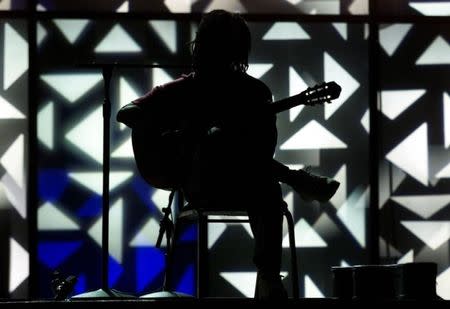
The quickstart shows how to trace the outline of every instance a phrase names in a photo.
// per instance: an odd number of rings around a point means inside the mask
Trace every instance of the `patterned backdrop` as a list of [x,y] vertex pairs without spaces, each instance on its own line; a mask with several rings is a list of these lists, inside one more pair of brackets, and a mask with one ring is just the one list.
[[380,32],[380,41],[382,52],[380,61],[381,73],[381,92],[380,96],[382,137],[381,148],[383,160],[380,166],[380,216],[381,220],[380,251],[387,260],[405,262],[417,262],[432,261],[438,264],[437,290],[440,295],[446,298],[450,297],[448,286],[450,282],[449,255],[450,224],[448,206],[450,202],[450,152],[450,70],[450,23],[428,26],[421,24],[387,24],[382,26]]

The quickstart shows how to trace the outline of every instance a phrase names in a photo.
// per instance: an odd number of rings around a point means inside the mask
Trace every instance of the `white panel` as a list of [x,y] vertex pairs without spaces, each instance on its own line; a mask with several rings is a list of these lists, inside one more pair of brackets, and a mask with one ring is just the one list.
[[120,5],[116,10],[117,13],[128,13],[129,11],[129,1],[127,0],[128,1],[124,1],[123,4]]
[[0,162],[6,170],[12,177],[19,187],[24,188],[24,179],[25,175],[24,166],[24,135],[20,134],[16,139],[9,147],[0,159]]
[[76,42],[76,41],[80,36],[88,24],[90,20],[82,19],[55,19],[54,22],[58,28],[62,33],[67,40],[72,44]]
[[362,118],[360,122],[368,134],[369,132],[370,134],[370,113],[369,109],[367,109]]
[[[119,104],[119,108],[123,107],[124,106],[132,101],[136,99],[140,96],[128,82],[125,78],[121,77],[119,81],[119,91],[120,95]],[[122,130],[128,127],[124,124],[119,122],[120,129]]]
[[340,185],[334,196],[331,198],[329,202],[337,209],[338,209],[345,203],[347,196],[347,171],[346,164],[344,164],[338,171],[334,177],[333,178],[340,183]]
[[444,271],[439,274],[436,279],[437,284],[436,287],[436,294],[444,299],[449,300],[450,298],[450,267]]
[[347,24],[345,23],[332,23],[333,26],[337,31],[341,37],[345,40],[347,40]]
[[69,74],[47,74],[41,75],[41,79],[43,80],[51,87],[69,101],[69,103],[73,103],[85,94],[100,82],[104,79],[101,74],[97,73],[77,73]]
[[141,48],[127,32],[119,25],[115,25],[112,29],[95,48],[95,53],[132,53],[141,52],[142,50]]
[[[315,247],[313,248],[327,247],[327,244],[320,236],[307,222],[307,221],[302,218],[299,222],[296,223],[294,229],[294,233],[296,241],[296,248],[306,248]],[[283,239],[282,246],[283,244],[283,248],[289,248],[289,238],[287,234]]]
[[324,295],[319,289],[317,286],[311,279],[308,275],[305,275],[305,298],[322,298],[325,296]]
[[253,77],[258,79],[260,78],[270,70],[273,66],[273,64],[271,63],[250,63],[248,68],[247,73],[248,74]]
[[[298,73],[295,70],[291,65],[289,68],[289,96],[293,96],[298,94],[307,89],[309,87],[308,86]],[[289,117],[291,122],[295,120],[296,118],[300,113],[304,107],[304,105],[301,105],[294,107],[289,110]]]
[[352,4],[349,7],[349,12],[353,15],[364,15],[369,14],[369,0],[353,0]]
[[[117,262],[121,263],[123,255],[122,252],[123,247],[122,246],[123,234],[122,236],[123,224],[123,199],[119,199],[109,208],[109,216],[110,222],[108,239],[109,237],[109,252],[112,257],[114,257]],[[91,227],[88,231],[88,234],[101,248],[102,244],[102,217],[100,217]]]
[[450,96],[446,93],[444,91],[443,96],[443,112],[444,132],[444,140],[445,140],[444,144],[445,148],[449,148],[450,144]]
[[212,1],[207,8],[206,6],[205,12],[209,12],[213,10],[220,9],[226,10],[232,12],[237,12],[242,13],[246,12],[245,7],[241,4],[240,0],[212,0]]
[[429,247],[434,250],[438,249],[440,246],[448,241],[450,237],[450,221],[401,221],[401,224],[409,230],[413,234],[425,243]]
[[[251,236],[252,240],[254,238],[253,233],[251,229],[250,223],[246,222],[247,223],[239,223],[246,231],[250,238]],[[233,223],[227,223],[227,226],[235,224]]]
[[191,11],[191,3],[196,2],[196,0],[195,1],[189,0],[165,0],[164,3],[167,8],[173,13],[190,13]]
[[412,26],[411,24],[394,24],[380,30],[379,34],[380,38],[380,45],[389,56],[392,56],[395,52],[408,33]]
[[159,68],[153,68],[152,71],[152,75],[153,83],[152,88],[157,86],[162,85],[169,82],[173,81],[173,78],[169,75],[163,69]]
[[363,191],[359,188],[356,188],[351,194],[345,203],[341,206],[337,212],[337,216],[346,227],[356,240],[361,247],[365,248],[366,242],[366,208],[368,207],[369,195],[369,188]]
[[335,81],[342,87],[342,90],[340,96],[330,104],[325,104],[325,119],[329,119],[346,101],[360,86],[359,82],[352,77],[338,62],[327,53],[325,51],[324,56],[324,77],[326,82]]
[[37,133],[39,141],[49,149],[52,150],[54,146],[54,102],[50,102],[40,109],[37,116]]
[[176,22],[175,21],[167,20],[153,20],[149,22],[151,26],[156,32],[158,36],[164,43],[169,50],[174,54],[177,50],[176,38],[177,38],[176,26]]
[[414,251],[411,249],[403,256],[397,261],[397,264],[413,263],[414,261]]
[[219,238],[220,238],[227,227],[227,224],[222,222],[214,222],[216,223],[212,223],[208,224],[208,236],[207,234],[208,240],[208,249],[211,249]]
[[37,23],[37,44],[39,47],[47,36],[48,33],[47,30],[43,27],[41,23]]
[[[154,218],[150,218],[145,224],[137,233],[133,238],[129,244],[130,247],[155,247],[159,233],[160,225],[158,221]],[[166,247],[166,238],[164,237],[161,245]]]
[[27,215],[26,192],[26,188],[21,188],[12,177],[9,173],[5,173],[1,179],[0,182],[3,187],[5,193],[7,198],[16,210],[21,216],[21,217],[25,219]]
[[342,260],[340,264],[341,267],[348,267],[351,265],[348,263],[344,260]]
[[389,119],[394,120],[402,113],[407,109],[421,97],[425,94],[426,90],[424,89],[416,89],[412,90],[399,90],[381,91],[381,109],[384,115],[386,115]]
[[132,141],[131,137],[128,139],[118,147],[117,148],[112,154],[112,157],[117,158],[134,158],[134,154],[132,145]]
[[7,23],[5,23],[4,43],[3,70],[3,89],[5,90],[9,88],[20,76],[28,70],[28,44],[26,40],[12,27]]
[[421,13],[422,14],[428,16],[449,16],[450,14],[450,3],[446,2],[437,2],[428,1],[426,2],[410,2],[409,5],[410,6]]
[[311,121],[280,146],[280,150],[290,150],[313,149],[326,149],[343,148],[347,148],[347,145],[322,126],[315,120],[311,120]]
[[[247,298],[254,298],[255,287],[257,274],[256,272],[220,272],[220,276],[224,278],[228,282]],[[281,272],[281,276],[286,276],[288,272]]]
[[450,202],[450,195],[446,194],[440,195],[421,195],[399,196],[395,196],[391,197],[391,199],[406,208],[420,216],[425,219],[429,218],[442,209],[447,206]]
[[27,251],[17,242],[12,238],[10,238],[10,263],[9,286],[9,293],[13,292],[24,280],[28,278],[29,274],[29,255]]
[[297,22],[275,22],[273,26],[269,29],[265,35],[264,34],[263,40],[301,40],[310,39],[310,36],[304,30]]
[[22,113],[17,109],[10,103],[0,96],[0,119],[22,119],[26,118],[24,114]]
[[[98,195],[102,195],[102,182],[103,176],[101,172],[72,172],[74,173],[69,173],[69,177],[86,188],[98,194]],[[133,174],[132,172],[110,172],[110,192],[112,191],[129,179]]]
[[435,177],[438,178],[450,178],[450,163],[447,165],[437,173]]
[[438,35],[436,38],[430,45],[423,53],[416,62],[416,65],[445,65],[450,64],[450,45],[446,42],[444,38]]
[[102,164],[103,160],[103,107],[98,103],[99,107],[92,112],[81,121],[71,128],[69,132],[65,134],[65,139],[74,145],[85,154],[99,163]]
[[37,11],[47,11],[47,9],[41,4],[37,4],[37,8],[36,6]]
[[171,192],[166,190],[156,189],[153,193],[151,197],[151,200],[160,211],[162,215],[163,214],[162,209],[163,208],[168,206],[169,198]]
[[428,147],[427,124],[424,123],[408,136],[385,156],[391,162],[426,186],[428,186]]
[[43,230],[52,231],[67,230],[65,231],[74,230],[79,230],[80,228],[78,224],[71,218],[65,214],[53,204],[47,201],[44,205],[38,208],[38,230],[43,231]]
[[11,0],[4,0],[0,2],[0,10],[10,10],[11,8]]

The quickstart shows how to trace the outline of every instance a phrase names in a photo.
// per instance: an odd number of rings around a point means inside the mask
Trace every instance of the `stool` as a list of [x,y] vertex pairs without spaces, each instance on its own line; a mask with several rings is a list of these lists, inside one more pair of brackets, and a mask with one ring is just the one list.
[[[229,223],[238,223],[249,222],[248,214],[244,211],[238,210],[221,210],[199,209],[190,209],[188,210],[182,210],[178,215],[177,220],[191,219],[196,218],[198,221],[198,239],[197,254],[198,258],[197,273],[197,297],[202,298],[207,295],[208,269],[208,223],[216,222]],[[283,214],[287,221],[290,247],[291,263],[292,287],[293,298],[298,299],[299,297],[299,286],[297,262],[294,229],[294,224],[292,215],[287,208],[286,203],[283,203]]]

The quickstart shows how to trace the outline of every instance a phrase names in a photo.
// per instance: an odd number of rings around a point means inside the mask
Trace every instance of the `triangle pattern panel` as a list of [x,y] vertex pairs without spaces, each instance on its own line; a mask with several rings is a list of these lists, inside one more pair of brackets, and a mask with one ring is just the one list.
[[324,295],[317,286],[308,275],[305,275],[304,279],[305,285],[305,297],[308,298],[322,298],[325,296]]
[[85,19],[54,19],[53,21],[64,36],[67,40],[69,43],[74,44],[80,36],[85,29],[88,24],[89,24],[89,20]]
[[24,119],[26,116],[10,103],[2,97],[0,95],[0,119]]
[[5,0],[7,1],[2,1],[0,4],[0,9],[3,10],[10,10],[11,8],[11,0]]
[[262,77],[265,74],[272,68],[273,68],[274,64],[268,63],[250,63],[248,68],[247,73],[248,74],[253,77],[258,79]]
[[128,13],[129,11],[129,1],[127,0],[122,3],[124,4],[122,4],[117,8],[116,12],[119,13]]
[[24,135],[20,134],[16,139],[9,147],[6,151],[0,158],[0,162],[7,172],[14,180],[20,188],[24,188],[25,184],[24,181],[25,177],[24,162],[25,157],[24,156]]
[[38,255],[39,261],[45,265],[50,269],[55,269],[57,268],[79,250],[82,246],[83,242],[81,241],[40,241],[38,245]]
[[[85,188],[96,193],[101,196],[103,191],[103,183],[102,185],[103,174],[100,172],[71,172],[68,176],[75,181],[81,185]],[[130,179],[133,174],[132,172],[110,172],[110,192],[111,192],[124,183],[129,179]]]
[[80,226],[75,222],[75,220],[64,213],[53,204],[48,202],[38,208],[38,231],[64,231],[79,230]]
[[349,7],[349,12],[354,15],[365,15],[369,13],[369,0],[353,0],[352,4]]
[[37,130],[38,140],[49,149],[52,150],[54,146],[54,119],[55,115],[54,108],[54,102],[49,102],[43,107],[39,111],[37,117],[37,126],[38,126]]
[[368,206],[369,193],[369,189],[364,190],[358,187],[351,194],[343,205],[339,209],[337,212],[337,216],[356,240],[361,247],[365,248],[366,244],[366,210]]
[[370,133],[370,113],[369,109],[367,109],[360,121],[361,124],[364,128],[367,133]]
[[110,31],[99,43],[94,50],[97,53],[137,53],[142,52],[142,49],[136,42],[121,26],[117,24]]
[[440,178],[450,178],[450,163],[447,165],[437,173],[435,177]]
[[346,148],[348,146],[321,125],[315,120],[312,120],[291,137],[280,146],[280,150],[290,150],[313,149],[339,149]]
[[347,167],[345,163],[338,171],[334,177],[332,178],[334,179],[340,183],[340,185],[334,196],[331,198],[329,202],[337,209],[338,209],[345,203],[347,196]]
[[27,216],[26,192],[25,188],[20,187],[9,173],[5,173],[1,179],[0,182],[4,190],[5,195],[14,208],[20,215],[24,220]]
[[343,39],[346,40],[347,40],[348,35],[347,34],[347,24],[345,23],[332,23],[332,25]]
[[112,153],[112,157],[117,158],[134,158],[134,154],[131,137],[130,137],[123,143]]
[[384,115],[386,115],[389,119],[394,120],[402,113],[407,109],[421,97],[425,94],[426,90],[424,89],[417,89],[413,90],[403,90],[381,91],[381,108]]
[[176,53],[177,49],[177,44],[176,40],[177,36],[176,22],[175,21],[165,20],[153,20],[149,22],[151,26],[156,32],[158,36],[163,42],[168,49],[169,49],[171,53]]
[[450,291],[448,288],[450,285],[450,267],[446,269],[437,276],[436,281],[437,285],[436,286],[436,291],[437,295],[438,295],[444,299],[450,299]]
[[[294,233],[296,241],[296,248],[322,248],[327,247],[327,244],[317,232],[310,226],[306,220],[302,218],[299,222],[296,223],[294,229]],[[283,248],[289,248],[289,235],[286,235],[283,239],[282,244]]]
[[[427,124],[423,123],[385,156],[391,162],[423,184],[423,185],[428,186],[428,135]],[[416,154],[413,156],[409,155],[412,153]]]
[[435,250],[445,243],[450,239],[450,221],[401,221],[400,223],[413,234],[433,250]]
[[422,2],[411,2],[410,1],[409,6],[426,16],[446,16],[450,15],[450,3],[443,2],[439,1],[430,1],[430,3]]
[[164,3],[167,8],[173,13],[190,13],[191,11],[191,3],[197,1],[195,0],[164,0]]
[[93,159],[102,165],[103,159],[103,108],[99,103],[98,105],[100,106],[79,122],[65,134],[65,139],[67,140],[75,146],[89,158]]
[[400,45],[412,27],[412,24],[392,24],[380,30],[379,36],[380,44],[384,51],[390,56],[392,56]]
[[397,262],[397,264],[413,263],[414,261],[414,252],[413,250],[409,250],[406,254],[401,257]]
[[152,88],[170,82],[174,80],[166,71],[160,68],[153,68],[152,71],[152,77],[153,81]]
[[392,200],[413,212],[423,218],[428,219],[436,213],[445,207],[450,203],[450,195],[446,194],[440,195],[422,195],[400,196],[395,196],[391,197]]
[[[307,89],[309,87],[296,71],[293,67],[289,67],[289,96],[293,96],[298,94]],[[299,105],[289,109],[289,118],[291,122],[294,121],[303,109],[305,105]]]
[[[243,295],[248,298],[253,298],[254,296],[257,273],[255,272],[221,272],[220,275],[223,278],[239,291]],[[286,276],[288,272],[281,272],[280,276]]]
[[14,239],[10,237],[10,257],[9,259],[10,263],[9,268],[9,293],[13,292],[22,282],[28,278],[29,274],[29,253]]
[[74,103],[89,91],[96,86],[99,82],[103,80],[102,75],[97,73],[67,73],[63,74],[44,74],[39,77],[46,83],[54,90],[61,95],[70,103]]
[[[134,247],[155,247],[159,233],[160,223],[154,218],[149,218],[147,222],[140,228],[136,234],[132,239],[129,244],[129,246]],[[163,238],[162,244],[165,244],[166,240]]]
[[208,240],[208,249],[211,249],[217,241],[222,235],[225,231],[227,227],[227,224],[222,222],[215,222],[217,223],[212,223],[208,224],[208,236],[207,234]]
[[324,75],[325,81],[332,81],[337,80],[342,88],[340,96],[330,104],[325,104],[325,120],[329,119],[346,101],[359,87],[360,83],[351,76],[329,53],[325,52],[324,55]]
[[27,71],[29,66],[28,62],[29,58],[28,53],[28,43],[9,23],[5,23],[4,43],[3,66],[3,89],[7,89],[19,78]]
[[276,22],[267,32],[263,37],[263,40],[308,40],[311,38],[306,31],[296,22]]
[[437,36],[418,59],[416,62],[416,65],[446,65],[450,64],[450,44],[446,42],[442,36]]
[[[123,227],[123,199],[118,199],[111,207],[109,211],[110,224],[109,227],[109,253],[117,262],[121,263],[123,255],[122,248],[123,250],[123,237],[122,233]],[[102,244],[102,216],[88,229],[88,234],[101,248]]]
[[48,32],[42,25],[41,23],[37,23],[37,45],[40,46],[43,42],[47,36]]

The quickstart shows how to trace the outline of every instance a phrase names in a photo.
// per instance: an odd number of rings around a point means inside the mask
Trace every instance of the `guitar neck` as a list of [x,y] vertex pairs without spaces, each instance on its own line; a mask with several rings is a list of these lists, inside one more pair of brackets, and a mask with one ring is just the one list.
[[271,112],[275,113],[275,114],[289,109],[298,105],[303,105],[305,100],[304,101],[304,97],[302,93],[296,95],[279,100],[268,105]]

